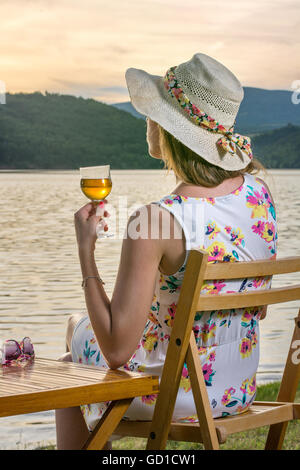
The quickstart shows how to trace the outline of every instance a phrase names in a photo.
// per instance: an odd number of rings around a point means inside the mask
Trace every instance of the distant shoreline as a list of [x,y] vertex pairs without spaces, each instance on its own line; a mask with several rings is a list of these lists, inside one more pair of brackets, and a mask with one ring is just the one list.
[[[52,173],[50,172],[57,173],[62,173],[79,172],[79,168],[77,169],[0,169],[0,173]],[[165,172],[168,170],[162,169],[136,169],[132,168],[134,169],[111,169],[111,173],[118,172],[126,173],[131,172],[146,172],[144,171],[157,173],[158,172]]]
[[[0,169],[0,173],[40,173],[68,173],[75,172],[75,173],[79,172],[79,168],[77,169],[58,169],[52,168],[54,169]],[[168,172],[164,169],[138,169],[132,168],[134,169],[112,169],[111,171],[112,173],[119,172],[126,173],[135,172],[133,173],[142,172],[153,172],[151,173]],[[300,168],[266,168],[266,172],[278,173],[283,172],[289,172],[293,174],[296,172],[300,172]]]

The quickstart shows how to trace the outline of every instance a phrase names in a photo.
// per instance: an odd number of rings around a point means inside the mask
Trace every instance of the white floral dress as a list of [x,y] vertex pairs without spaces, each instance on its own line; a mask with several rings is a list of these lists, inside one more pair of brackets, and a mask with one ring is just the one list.
[[[173,323],[189,250],[193,248],[202,248],[208,252],[209,262],[227,261],[232,262],[271,258],[276,256],[277,231],[275,210],[270,193],[263,181],[250,174],[245,174],[243,184],[235,191],[227,195],[213,198],[196,198],[179,196],[175,194],[168,195],[156,203],[173,214],[184,230],[186,241],[186,258],[181,268],[172,275],[165,275],[158,272],[153,300],[143,335],[134,354],[120,369],[147,373],[161,376]],[[256,373],[259,361],[259,320],[263,308],[252,308],[197,312],[193,327],[212,411],[214,418],[241,413],[247,410],[255,398],[256,390]],[[79,321],[74,332],[71,349],[73,361],[86,364],[107,367],[87,316]],[[271,277],[266,278],[208,281],[202,285],[202,292],[210,294],[246,291],[269,288],[271,284]],[[198,422],[187,368],[184,363],[181,381],[172,420],[179,422]],[[135,398],[126,413],[124,419],[135,420],[151,420],[157,395],[151,395]],[[89,430],[93,429],[106,410],[110,402],[104,402],[90,405],[83,405],[81,408]]]

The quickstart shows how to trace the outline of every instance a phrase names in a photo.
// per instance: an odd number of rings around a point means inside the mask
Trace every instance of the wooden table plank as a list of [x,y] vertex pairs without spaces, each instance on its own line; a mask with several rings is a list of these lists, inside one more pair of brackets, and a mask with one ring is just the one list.
[[159,389],[159,378],[147,374],[102,368],[47,359],[36,358],[32,363],[22,367],[11,366],[0,368],[0,417],[29,413],[75,406],[82,404],[95,403],[105,401],[112,401],[157,393]]
[[140,378],[144,375],[149,376],[149,374],[138,373],[129,371],[117,370],[112,370],[110,369],[71,363],[52,360],[49,360],[49,363],[45,360],[36,359],[33,363],[28,364],[24,367],[11,366],[3,368],[0,368],[0,383],[5,382],[7,378],[12,381],[31,382],[34,383],[37,378],[39,383],[44,379],[51,378],[60,380],[61,378],[66,379],[82,381],[83,380],[89,380],[93,383],[98,380],[105,381],[119,381]]
[[[123,376],[128,374],[132,377],[138,377],[142,374],[138,372],[127,371],[116,369],[117,370],[108,369],[104,367],[99,367],[92,365],[82,364],[70,362],[65,362],[49,359],[38,358],[34,361],[38,363],[39,367],[46,367],[46,368],[50,367],[56,370],[60,367],[67,371],[68,369],[80,372],[80,374],[91,373],[92,375],[94,371],[99,372],[97,371],[108,373],[113,376],[120,375],[118,376]],[[67,364],[67,368],[63,367]]]

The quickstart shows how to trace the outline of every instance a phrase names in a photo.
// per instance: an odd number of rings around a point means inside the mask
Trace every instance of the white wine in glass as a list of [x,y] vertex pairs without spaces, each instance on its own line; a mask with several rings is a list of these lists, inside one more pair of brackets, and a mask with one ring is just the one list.
[[[93,202],[97,204],[106,198],[110,194],[112,187],[112,182],[110,174],[110,165],[101,166],[83,167],[80,168],[80,175],[81,179],[80,184],[83,194]],[[112,236],[112,233],[106,234],[105,232],[101,232],[97,229],[97,234],[98,238],[104,238]]]

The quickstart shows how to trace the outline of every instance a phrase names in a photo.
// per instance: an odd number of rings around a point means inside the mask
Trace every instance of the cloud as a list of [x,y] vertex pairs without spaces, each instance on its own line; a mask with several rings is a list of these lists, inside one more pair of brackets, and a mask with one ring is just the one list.
[[5,81],[9,92],[43,90],[67,93],[118,101],[123,101],[127,93],[125,70],[130,67],[140,68],[161,76],[170,66],[189,60],[196,51],[211,55],[232,70],[243,84],[267,88],[289,88],[291,82],[299,77],[300,64],[299,45],[299,20],[300,4],[298,0],[227,0],[225,9],[223,0],[190,0],[182,6],[182,0],[115,0],[111,2],[103,0],[1,0],[1,10],[0,79]]
[[111,103],[121,101],[127,101],[130,99],[127,87],[117,86],[109,86],[99,87],[96,83],[87,85],[86,83],[64,80],[57,78],[52,78],[52,81],[55,85],[46,90],[49,92],[56,92],[58,83],[60,90],[60,94],[68,94],[87,99],[88,98],[93,98],[104,102]]

